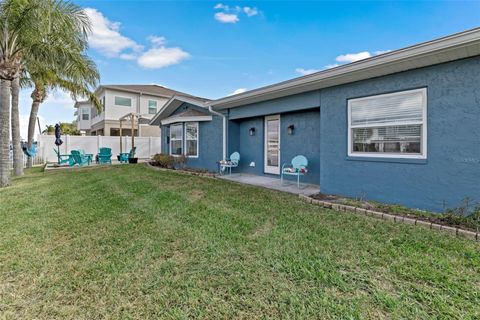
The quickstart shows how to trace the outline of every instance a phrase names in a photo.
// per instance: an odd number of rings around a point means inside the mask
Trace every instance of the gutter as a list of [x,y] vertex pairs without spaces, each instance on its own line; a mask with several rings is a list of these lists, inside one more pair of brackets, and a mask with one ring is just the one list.
[[[207,103],[209,105],[218,110],[235,107],[242,105],[266,100],[318,89],[330,86],[353,82],[363,79],[347,79],[341,82],[324,86],[321,85],[322,82],[350,76],[366,70],[373,70],[381,67],[386,68],[394,66],[400,63],[407,63],[413,59],[420,59],[440,53],[451,53],[454,49],[459,51],[457,57],[453,58],[446,56],[440,61],[432,61],[413,67],[404,66],[401,70],[386,70],[384,74],[369,75],[366,73],[364,79],[408,70],[412,68],[417,68],[446,62],[461,59],[479,54],[480,38],[480,27],[469,30],[385,53],[330,69],[321,71],[308,75],[295,78],[248,91],[239,94],[218,99]],[[472,50],[472,46],[476,46],[476,51]]]
[[222,144],[223,144],[222,149],[222,154],[223,160],[226,160],[227,156],[226,158],[227,140],[226,141],[227,132],[227,128],[226,117],[224,114],[217,112],[212,109],[212,106],[208,106],[209,113],[210,112],[218,116],[222,117],[223,121],[223,125]]

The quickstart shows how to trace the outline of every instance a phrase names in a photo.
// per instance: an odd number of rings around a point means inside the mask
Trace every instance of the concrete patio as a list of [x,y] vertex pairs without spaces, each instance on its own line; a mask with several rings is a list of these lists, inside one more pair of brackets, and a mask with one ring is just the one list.
[[317,185],[301,183],[298,189],[297,186],[296,181],[284,180],[284,185],[282,186],[279,178],[270,177],[266,176],[261,176],[248,174],[236,173],[238,174],[226,175],[219,175],[218,178],[232,181],[240,183],[252,185],[275,190],[286,192],[294,194],[300,194],[308,196],[319,192],[319,186]]

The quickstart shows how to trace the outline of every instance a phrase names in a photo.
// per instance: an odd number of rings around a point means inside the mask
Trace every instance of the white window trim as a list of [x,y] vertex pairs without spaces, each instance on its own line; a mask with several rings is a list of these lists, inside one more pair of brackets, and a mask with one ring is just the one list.
[[[264,135],[264,173],[280,175],[282,163],[281,162],[281,117],[280,113],[275,115],[267,116],[264,117],[264,129],[263,127]],[[268,161],[268,156],[267,152],[268,146],[268,136],[267,132],[268,128],[268,120],[278,120],[278,166],[276,167],[267,165]]]
[[[199,138],[200,137],[199,130],[199,123],[197,122],[182,122],[180,123],[171,124],[170,127],[170,133],[171,131],[171,127],[174,126],[182,126],[182,154],[172,154],[172,141],[171,134],[169,134],[170,136],[169,149],[169,155],[173,156],[174,157],[179,157],[183,155],[188,158],[199,158],[199,143],[200,145]],[[186,127],[187,123],[190,124],[195,124],[197,127],[197,145],[196,156],[187,155],[187,150]],[[174,141],[178,141],[181,139],[178,139]]]
[[[185,122],[184,125],[184,155],[189,158],[198,158],[199,156],[199,123],[197,122]],[[187,155],[187,138],[186,132],[187,124],[195,124],[197,128],[197,140],[196,138],[197,143],[196,154],[195,156]],[[190,140],[193,141],[195,140]]]
[[[408,90],[393,93],[376,95],[360,98],[348,99],[347,115],[348,121],[348,143],[347,148],[349,157],[384,158],[409,159],[427,159],[427,121],[428,123],[427,114],[427,88],[420,89]],[[359,125],[351,125],[351,102],[354,101],[356,102],[371,99],[375,97],[385,97],[405,94],[406,93],[413,93],[416,92],[420,92],[423,96],[423,121],[398,122],[393,126],[404,125],[413,125],[418,124],[422,125],[421,150],[421,154],[382,153],[362,152],[353,152],[352,135],[352,129],[357,128],[380,127],[386,127],[388,126],[375,124]]]
[[212,116],[208,115],[210,116],[199,116],[183,117],[179,117],[175,116],[167,118],[161,121],[162,126],[163,125],[166,125],[181,122],[185,123],[186,122],[193,122],[210,121],[212,120]]
[[[119,95],[115,94],[113,98],[113,102],[114,106],[120,107],[131,108],[133,107],[134,103],[134,99],[131,97]],[[130,99],[131,103],[131,105],[130,106],[120,105],[116,104],[115,99],[116,97],[128,99]]]
[[[185,153],[184,144],[185,139],[184,138],[184,124],[182,123],[178,123],[176,124],[172,124],[169,129],[169,134],[170,138],[169,145],[169,154],[174,157],[178,157],[184,154]],[[181,126],[182,128],[182,139],[174,139],[176,140],[174,141],[179,141],[180,140],[182,143],[182,154],[172,154],[172,142],[173,140],[171,136],[171,127],[173,126]]]
[[[158,101],[156,100],[148,99],[147,102],[147,108],[148,114],[157,114],[158,110]],[[150,104],[150,102],[155,102],[155,107],[151,107]],[[154,109],[153,108],[155,109],[155,113],[150,113],[150,109]]]

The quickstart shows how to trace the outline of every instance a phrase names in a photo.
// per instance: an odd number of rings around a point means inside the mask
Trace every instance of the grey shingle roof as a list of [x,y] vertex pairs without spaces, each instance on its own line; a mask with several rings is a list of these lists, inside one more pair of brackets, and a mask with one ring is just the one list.
[[113,84],[111,85],[101,85],[102,88],[122,90],[141,93],[161,96],[170,97],[174,96],[174,95],[193,98],[205,102],[211,100],[201,97],[194,96],[183,92],[171,89],[158,85],[137,85]]

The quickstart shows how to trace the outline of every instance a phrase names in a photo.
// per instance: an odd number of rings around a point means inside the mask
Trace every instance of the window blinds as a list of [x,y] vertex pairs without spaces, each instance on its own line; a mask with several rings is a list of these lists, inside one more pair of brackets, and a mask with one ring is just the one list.
[[392,125],[421,123],[423,119],[424,94],[423,91],[416,90],[412,91],[365,98],[358,99],[350,101],[351,113],[351,127],[383,126]]

